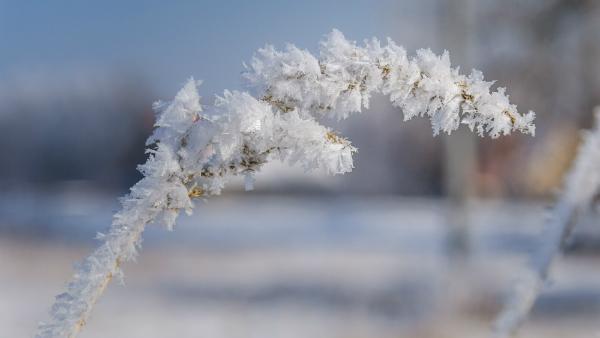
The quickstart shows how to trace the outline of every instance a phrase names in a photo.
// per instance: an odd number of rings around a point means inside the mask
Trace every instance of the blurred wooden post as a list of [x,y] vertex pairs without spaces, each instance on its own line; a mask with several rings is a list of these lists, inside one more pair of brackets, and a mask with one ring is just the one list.
[[[475,191],[477,161],[476,136],[463,127],[455,132],[450,136],[444,136],[444,189],[447,197],[448,207],[447,223],[448,229],[448,251],[451,256],[467,256],[469,252],[469,234],[468,201]],[[454,65],[463,65],[462,72],[470,73],[472,54],[470,47],[474,37],[476,8],[477,0],[448,0],[441,3],[441,14],[442,18],[440,26],[441,30],[442,45],[451,51],[451,59]]]
[[597,1],[588,0],[582,2],[579,9],[580,15],[581,32],[579,36],[580,60],[579,64],[581,77],[581,108],[579,113],[584,126],[592,125],[593,119],[591,112],[595,106],[599,104],[597,97],[600,93],[600,74],[598,64],[600,53],[599,49],[600,39],[598,32],[600,28],[600,6]]

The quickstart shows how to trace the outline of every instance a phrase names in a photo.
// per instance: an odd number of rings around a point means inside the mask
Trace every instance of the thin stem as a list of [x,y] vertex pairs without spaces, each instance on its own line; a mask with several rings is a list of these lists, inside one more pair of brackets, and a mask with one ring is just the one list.
[[513,336],[532,308],[536,299],[543,287],[548,275],[550,267],[555,256],[560,253],[563,246],[576,224],[578,216],[584,211],[588,209],[600,191],[600,108],[596,108],[596,126],[594,130],[583,132],[583,140],[571,169],[565,176],[563,191],[553,211],[550,219],[546,222],[543,234],[539,237],[540,243],[537,250],[530,261],[530,270],[522,275],[518,281],[511,297],[498,317],[495,324],[494,337],[504,338]]
[[[78,269],[73,279],[69,284],[66,292],[58,296],[56,302],[51,311],[51,321],[46,324],[41,324],[36,338],[55,337],[62,337],[75,338],[85,325],[96,303],[114,277],[119,275],[121,265],[135,256],[135,248],[140,239],[146,223],[142,222],[133,227],[122,226],[118,228],[113,228],[99,247],[81,263],[82,268]],[[106,252],[114,252],[110,259],[106,258]],[[114,250],[110,248],[123,248],[123,250]]]
[[498,317],[495,324],[494,338],[506,338],[514,336],[521,325],[527,317],[531,310],[548,277],[550,267],[555,257],[560,253],[576,222],[578,213],[578,209],[563,199],[558,202],[551,217],[544,226],[543,234],[539,237],[540,243],[537,250],[530,260],[530,267],[524,274],[520,276],[516,284],[511,297]]

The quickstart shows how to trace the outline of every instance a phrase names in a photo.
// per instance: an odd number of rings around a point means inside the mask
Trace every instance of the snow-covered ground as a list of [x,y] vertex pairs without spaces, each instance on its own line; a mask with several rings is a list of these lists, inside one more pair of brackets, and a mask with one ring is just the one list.
[[[543,219],[544,205],[532,203],[473,202],[469,208],[471,254],[465,259],[446,255],[448,207],[440,200],[372,197],[274,197],[255,194],[251,196],[217,198],[198,206],[193,216],[181,218],[174,233],[155,227],[147,231],[142,253],[137,263],[125,265],[125,286],[113,284],[99,303],[81,337],[212,337],[290,337],[485,337],[503,296],[522,268]],[[71,264],[88,253],[94,243],[86,239],[107,226],[116,205],[109,197],[61,195],[44,203],[26,196],[14,199],[1,198],[0,217],[3,230],[0,238],[0,338],[27,337],[33,334],[37,320],[43,320],[54,295],[61,290],[71,273]],[[597,261],[593,256],[569,255],[556,263],[553,282],[541,298],[532,318],[523,329],[522,337],[594,337],[600,333],[600,326],[596,319],[600,314],[600,275]],[[43,230],[44,236],[31,236],[35,223]],[[16,231],[16,226],[29,227],[29,231]]]

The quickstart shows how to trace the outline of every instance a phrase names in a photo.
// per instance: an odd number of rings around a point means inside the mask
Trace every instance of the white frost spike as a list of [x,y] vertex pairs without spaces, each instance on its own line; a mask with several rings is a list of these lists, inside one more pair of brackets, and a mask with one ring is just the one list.
[[572,169],[568,174],[566,178],[564,197],[571,204],[576,205],[587,206],[599,192],[600,188],[600,107],[596,107],[595,112],[596,127],[590,131],[584,131],[582,137],[583,141],[580,147]]
[[135,258],[141,243],[141,235],[146,225],[157,221],[172,230],[180,211],[192,213],[192,198],[203,198],[219,194],[232,176],[245,175],[247,191],[253,188],[254,175],[268,161],[276,159],[300,165],[306,170],[320,169],[330,174],[344,174],[354,168],[352,156],[356,151],[349,141],[317,122],[318,116],[327,115],[342,119],[368,106],[371,95],[378,91],[390,95],[392,102],[404,110],[406,119],[416,116],[430,116],[435,135],[440,131],[449,132],[457,128],[460,122],[494,137],[516,130],[533,133],[532,115],[525,117],[518,114],[502,91],[489,94],[489,85],[478,76],[464,77],[450,67],[448,55],[436,56],[428,50],[420,51],[415,59],[408,59],[404,50],[390,41],[384,48],[374,39],[361,48],[346,39],[340,32],[334,30],[321,45],[321,55],[319,60],[308,52],[289,45],[284,53],[268,46],[259,50],[244,77],[259,91],[257,98],[246,92],[225,91],[207,111],[203,111],[197,88],[200,82],[190,79],[171,102],[154,104],[158,115],[154,132],[148,140],[150,158],[138,168],[144,176],[121,201],[122,209],[115,215],[110,231],[101,237],[102,245],[81,263],[65,293],[58,296],[51,312],[51,322],[39,325],[38,338],[75,337],[88,319],[94,305],[112,278],[120,275],[120,265]]
[[521,324],[525,319],[533,306],[547,279],[550,267],[555,256],[560,252],[565,241],[568,237],[576,223],[578,216],[590,206],[594,199],[600,192],[600,106],[596,111],[596,126],[594,130],[583,132],[583,141],[579,148],[575,161],[565,180],[563,190],[552,212],[551,216],[544,226],[544,230],[539,239],[539,245],[530,262],[530,270],[520,277],[508,301],[496,321],[494,335],[498,338],[505,338],[514,335]]
[[203,82],[191,78],[177,94],[174,100],[167,104],[159,101],[155,103],[153,107],[158,113],[158,117],[155,124],[156,128],[154,133],[147,141],[147,145],[160,140],[164,143],[168,141],[172,141],[185,133],[191,121],[198,118],[198,114],[203,110],[200,104],[200,97],[196,88]]

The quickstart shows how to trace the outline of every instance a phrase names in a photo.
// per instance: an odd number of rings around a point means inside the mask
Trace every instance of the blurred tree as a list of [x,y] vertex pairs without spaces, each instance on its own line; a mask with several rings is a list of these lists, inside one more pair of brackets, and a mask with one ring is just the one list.
[[128,73],[100,80],[89,78],[58,83],[49,78],[36,80],[26,85],[15,81],[10,92],[4,92],[0,107],[0,141],[6,161],[0,161],[0,184],[6,187],[16,186],[41,188],[63,181],[82,180],[97,188],[122,189],[140,178],[134,167],[144,161],[145,155],[138,150],[143,148],[145,139],[153,125],[153,114],[151,110],[152,94],[141,77]]

